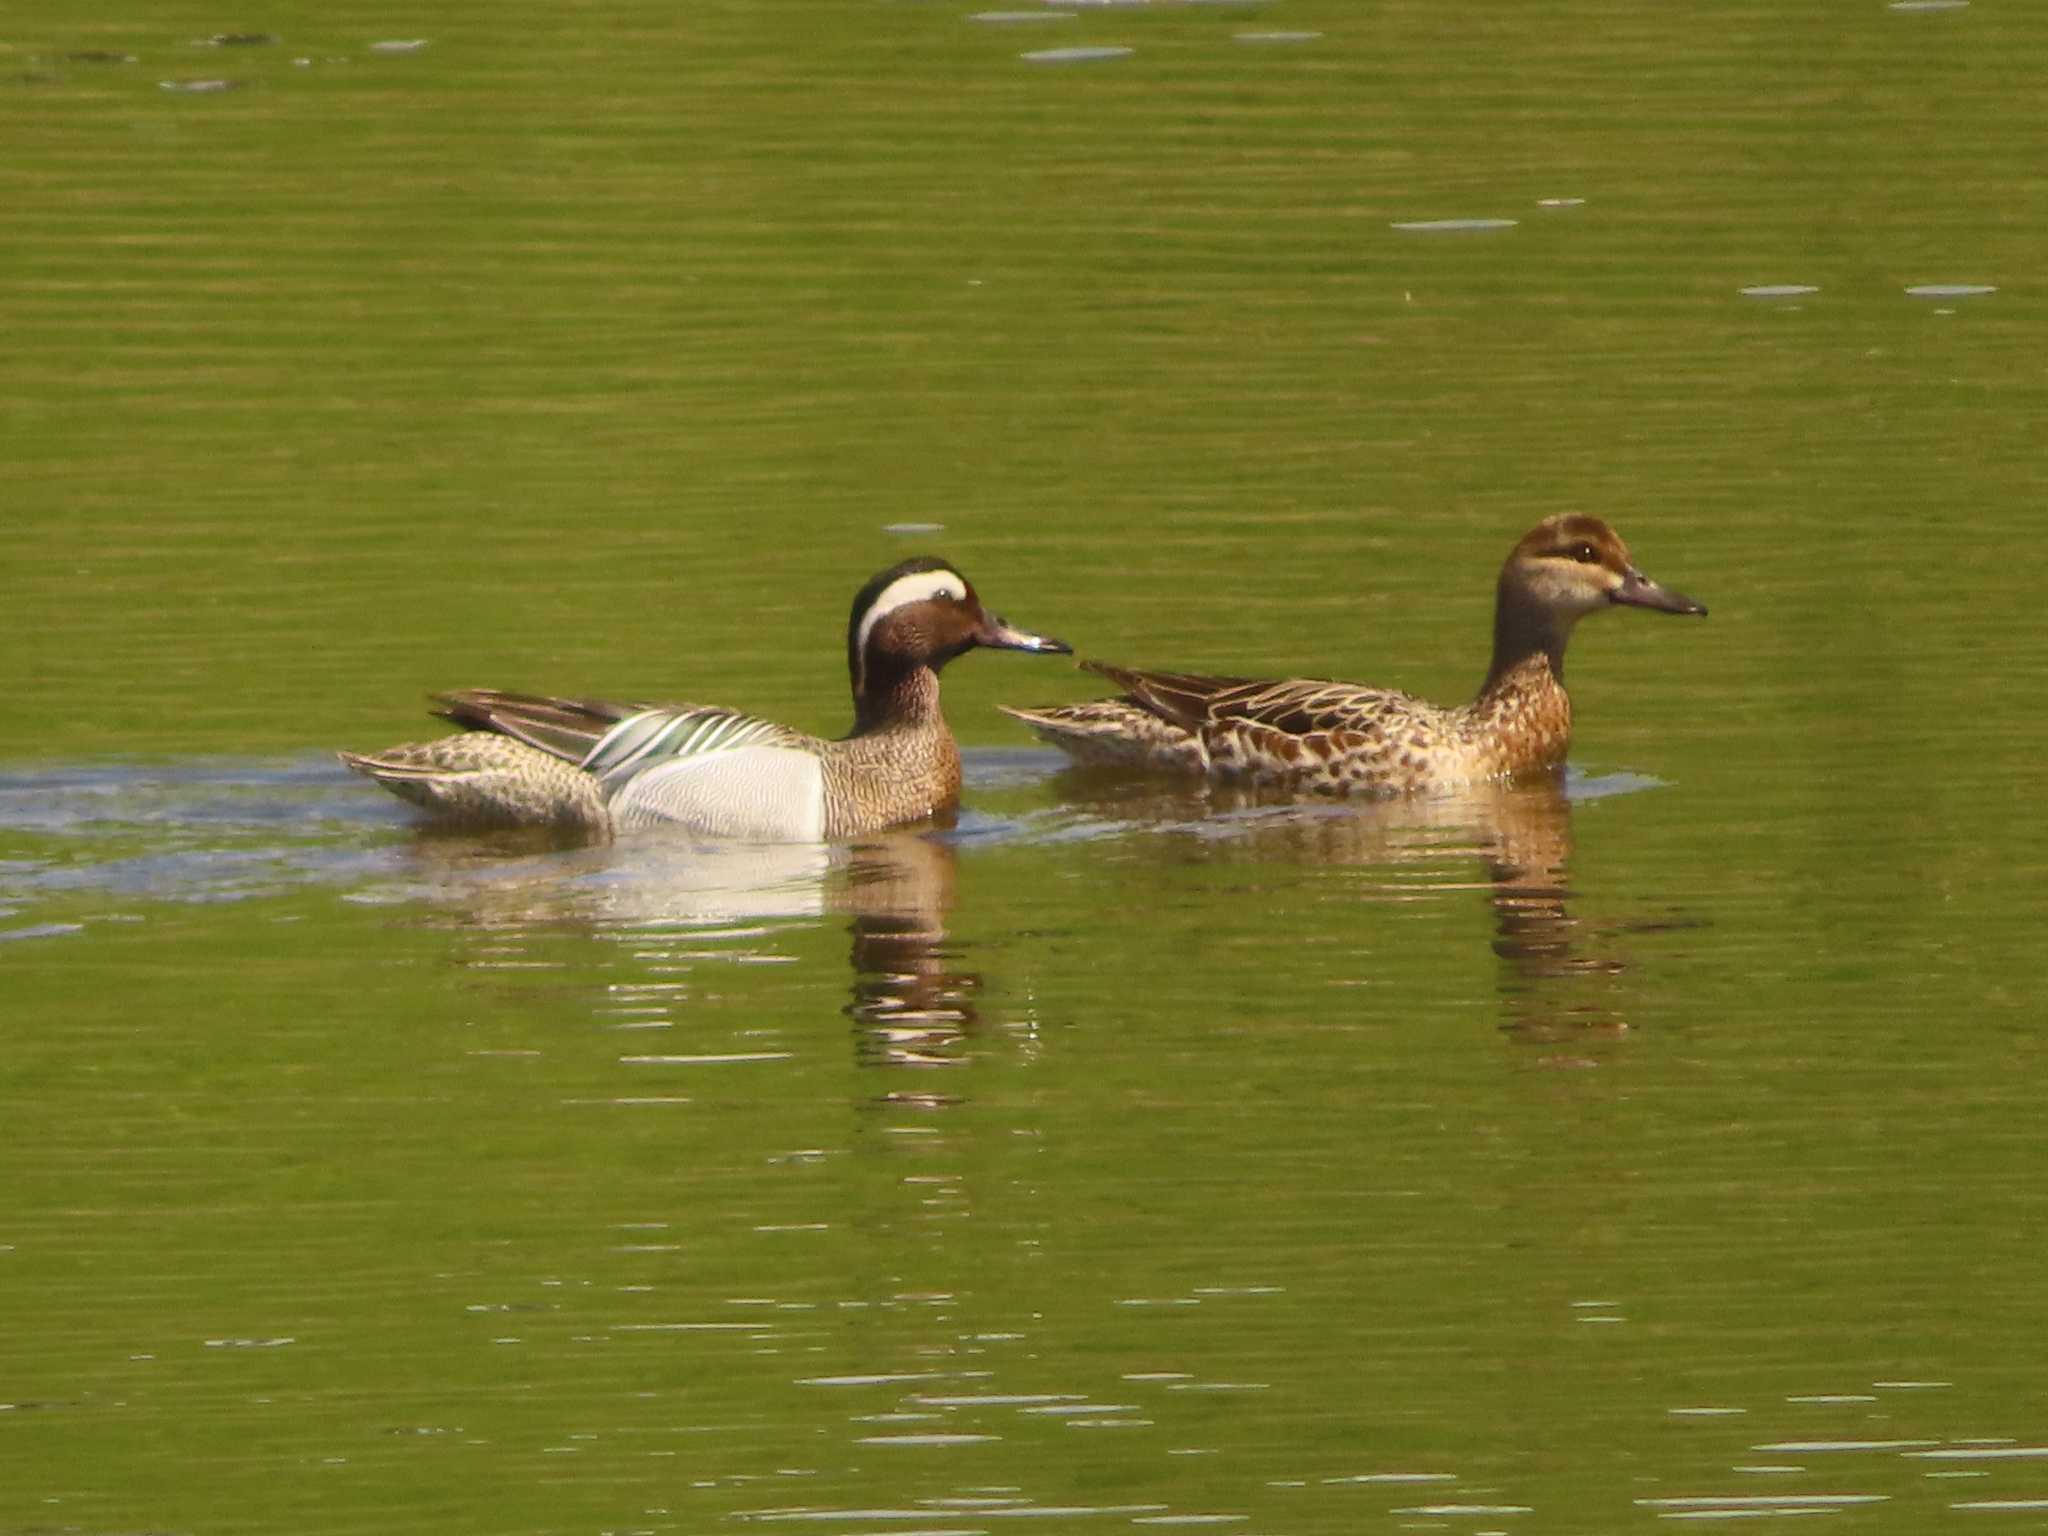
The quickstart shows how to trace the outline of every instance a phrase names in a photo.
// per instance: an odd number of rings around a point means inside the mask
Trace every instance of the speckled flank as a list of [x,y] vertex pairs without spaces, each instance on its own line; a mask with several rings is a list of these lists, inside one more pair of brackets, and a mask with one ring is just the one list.
[[1471,703],[1447,709],[1396,691],[1316,679],[1256,680],[1161,672],[1083,663],[1126,690],[1120,698],[1008,711],[1080,762],[1340,794],[1408,794],[1542,773],[1561,766],[1569,748],[1573,714],[1563,681],[1563,654],[1573,625],[1585,614],[1618,605],[1704,615],[1704,607],[1647,579],[1633,566],[1619,537],[1598,518],[1571,516],[1549,519],[1522,538],[1502,568],[1497,594],[1493,661],[1483,686]]
[[550,826],[599,834],[608,833],[611,821],[595,780],[571,763],[509,737],[485,732],[466,732],[430,741],[405,744],[371,754],[340,754],[343,762],[401,797],[450,823],[480,829]]

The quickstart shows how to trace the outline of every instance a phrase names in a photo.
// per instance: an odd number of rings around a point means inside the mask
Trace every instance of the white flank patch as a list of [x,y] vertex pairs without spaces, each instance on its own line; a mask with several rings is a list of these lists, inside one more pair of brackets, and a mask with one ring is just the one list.
[[610,805],[617,826],[627,831],[660,824],[678,825],[709,837],[749,842],[808,843],[823,840],[825,816],[822,760],[810,752],[782,746],[747,745],[735,749],[657,763],[631,780]]
[[888,614],[908,604],[945,597],[964,601],[966,594],[965,580],[955,572],[944,568],[913,573],[897,578],[880,592],[863,617],[857,633],[855,653],[864,660],[866,648],[873,629]]

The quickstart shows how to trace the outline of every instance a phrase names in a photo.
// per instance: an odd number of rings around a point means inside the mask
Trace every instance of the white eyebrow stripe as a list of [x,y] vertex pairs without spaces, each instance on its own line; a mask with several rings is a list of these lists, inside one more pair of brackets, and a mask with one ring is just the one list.
[[948,568],[910,573],[898,578],[881,591],[863,616],[856,638],[855,655],[864,662],[866,647],[873,629],[880,620],[896,609],[911,603],[942,597],[964,600],[967,593],[964,579]]

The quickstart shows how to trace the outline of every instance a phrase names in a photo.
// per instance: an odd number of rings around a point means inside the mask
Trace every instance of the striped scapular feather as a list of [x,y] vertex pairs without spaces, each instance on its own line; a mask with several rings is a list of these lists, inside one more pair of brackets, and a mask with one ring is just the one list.
[[644,703],[619,703],[483,689],[451,691],[435,695],[432,713],[469,729],[500,733],[573,763],[581,763],[610,731],[622,722],[651,708]]
[[499,733],[568,762],[594,776],[607,800],[652,765],[756,744],[804,746],[810,739],[791,729],[727,709],[684,704],[653,705],[522,694],[491,690],[465,690],[438,695],[435,713],[470,728]]
[[579,766],[597,778],[607,799],[615,798],[623,787],[651,767],[687,758],[699,757],[752,745],[784,746],[814,751],[817,743],[791,728],[726,709],[691,705],[644,709],[615,724],[589,751]]

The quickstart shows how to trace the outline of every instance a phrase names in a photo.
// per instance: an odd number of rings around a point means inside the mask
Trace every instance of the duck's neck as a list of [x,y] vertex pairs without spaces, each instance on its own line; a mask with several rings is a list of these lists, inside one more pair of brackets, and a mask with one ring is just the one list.
[[1551,683],[1561,690],[1564,682],[1564,657],[1572,622],[1543,607],[1504,581],[1497,592],[1492,661],[1478,698],[1484,699],[1508,687],[1527,687],[1539,673],[1546,673]]
[[1477,697],[1459,713],[1465,730],[1481,755],[1487,776],[1515,777],[1563,764],[1570,746],[1571,704],[1563,682],[1563,658],[1571,620],[1557,621],[1546,611],[1518,597],[1504,585],[1497,604],[1494,653],[1488,676]]
[[855,719],[852,735],[857,737],[883,730],[920,729],[936,725],[943,729],[938,675],[922,664],[870,673],[865,691],[855,696]]

